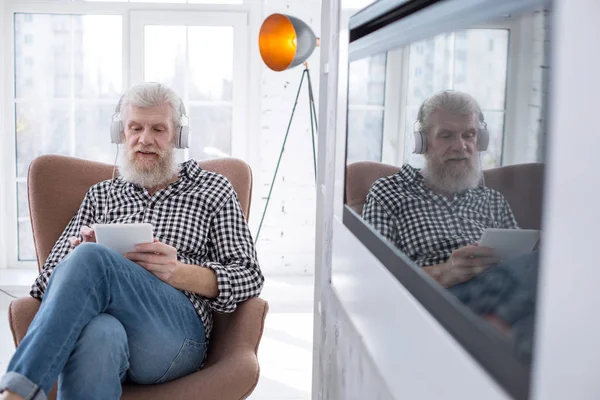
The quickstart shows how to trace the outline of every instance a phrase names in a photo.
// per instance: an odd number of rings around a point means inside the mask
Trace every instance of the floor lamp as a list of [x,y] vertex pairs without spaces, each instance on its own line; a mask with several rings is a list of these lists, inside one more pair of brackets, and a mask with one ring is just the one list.
[[303,83],[305,78],[308,86],[308,93],[312,140],[313,164],[316,183],[316,164],[315,131],[318,132],[317,117],[314,100],[314,95],[307,60],[319,44],[319,40],[307,24],[295,17],[275,13],[266,18],[261,27],[259,35],[259,48],[262,59],[271,70],[280,72],[303,64],[304,67],[285,135],[263,212],[255,239],[257,242],[269,203],[285,147]]

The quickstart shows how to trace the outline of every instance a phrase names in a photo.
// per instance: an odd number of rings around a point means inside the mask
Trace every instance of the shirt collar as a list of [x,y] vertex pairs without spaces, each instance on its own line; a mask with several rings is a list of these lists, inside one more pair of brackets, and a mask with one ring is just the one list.
[[202,169],[196,161],[191,159],[180,164],[180,178],[184,176],[191,180],[195,180],[201,175]]
[[403,164],[398,173],[402,179],[407,182],[413,183],[417,183],[423,186],[424,180],[418,169],[408,164]]

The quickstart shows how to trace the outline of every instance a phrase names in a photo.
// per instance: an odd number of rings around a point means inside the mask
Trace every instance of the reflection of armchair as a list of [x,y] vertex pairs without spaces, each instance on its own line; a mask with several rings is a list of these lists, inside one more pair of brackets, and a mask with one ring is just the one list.
[[[485,170],[484,174],[486,186],[496,190],[504,196],[510,205],[520,227],[524,229],[540,229],[541,223],[541,212],[543,196],[544,170],[544,164],[538,163],[529,163],[501,167]],[[372,161],[362,161],[349,164],[346,169],[346,201],[349,206],[360,215],[370,187],[379,178],[395,174],[399,171],[399,167]]]
[[[205,367],[201,370],[190,375],[164,384],[143,386],[124,384],[122,399],[163,399],[167,398],[182,399],[242,399],[248,397],[258,382],[259,366],[256,354],[263,330],[268,304],[260,298],[253,298],[239,305],[233,314],[214,314],[214,326]],[[42,264],[49,254],[53,245],[79,206],[90,186],[111,177],[113,166],[68,157],[51,155],[39,157],[33,161],[29,169],[28,184],[31,217],[38,263]],[[252,185],[252,179],[250,167],[242,161],[230,158],[199,162],[202,168],[222,174],[229,179],[237,193],[245,216],[249,214]],[[9,320],[15,344],[19,345],[40,305],[39,301],[29,296],[12,301],[9,311]],[[49,399],[56,399],[56,385],[51,392]]]

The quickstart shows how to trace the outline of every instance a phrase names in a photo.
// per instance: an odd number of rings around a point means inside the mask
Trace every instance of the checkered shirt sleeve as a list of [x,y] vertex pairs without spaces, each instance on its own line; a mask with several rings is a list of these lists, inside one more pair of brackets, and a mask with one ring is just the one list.
[[204,265],[214,271],[217,277],[219,294],[217,298],[211,301],[212,309],[218,312],[227,313],[235,311],[237,303],[259,295],[263,287],[264,279],[257,260],[257,256],[251,235],[236,195],[232,188],[231,194],[216,213],[212,222],[209,235],[209,261]]
[[397,244],[398,242],[398,219],[385,203],[380,201],[374,193],[373,191],[370,191],[363,207],[362,218],[368,223],[386,239],[392,243]]
[[498,208],[499,209],[500,221],[501,228],[510,229],[519,229],[519,226],[514,215],[510,206],[504,197],[498,193],[499,197],[500,204]]

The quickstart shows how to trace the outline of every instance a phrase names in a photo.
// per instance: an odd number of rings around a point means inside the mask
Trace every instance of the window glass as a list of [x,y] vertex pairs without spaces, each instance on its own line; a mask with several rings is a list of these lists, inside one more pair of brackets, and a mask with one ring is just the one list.
[[18,182],[17,199],[19,220],[18,233],[18,256],[21,261],[35,260],[27,204],[26,181],[29,164],[36,157],[43,154],[60,154],[85,158],[96,161],[114,162],[114,149],[110,147],[109,134],[110,119],[122,88],[122,17],[113,15],[69,15],[18,13],[15,17],[14,47],[15,55],[15,96],[16,178]]

